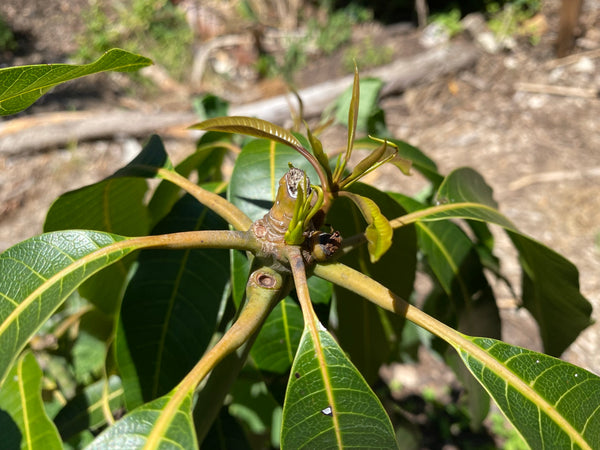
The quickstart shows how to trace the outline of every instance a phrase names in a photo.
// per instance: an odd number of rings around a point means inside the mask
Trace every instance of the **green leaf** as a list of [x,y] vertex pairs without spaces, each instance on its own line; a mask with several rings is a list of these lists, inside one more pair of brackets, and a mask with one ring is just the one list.
[[228,190],[228,199],[245,213],[253,220],[263,217],[271,207],[275,199],[277,189],[280,178],[289,170],[288,162],[305,171],[312,182],[319,179],[309,162],[299,153],[286,146],[263,140],[255,140],[246,145],[237,157]]
[[[121,307],[119,332],[116,343],[118,364],[122,374],[127,405],[130,409],[169,392],[191,369],[201,357],[215,330],[217,317],[224,290],[229,277],[229,259],[227,250],[201,249],[173,250],[149,250],[140,251],[137,270],[127,287]],[[159,234],[206,229],[226,229],[227,223],[201,205],[191,195],[185,195],[175,206],[169,215],[158,224],[152,233]]]
[[375,202],[369,198],[356,194],[350,192],[344,191],[344,196],[348,197],[358,207],[368,224],[365,233],[368,243],[368,248],[371,261],[373,263],[377,262],[385,253],[390,247],[392,243],[393,230],[387,218],[383,215]]
[[281,444],[281,449],[348,448],[397,448],[394,432],[388,417],[378,399],[329,333],[319,323],[319,330],[315,340],[308,327],[305,328],[291,372],[284,405]]
[[[339,326],[335,331],[341,345],[368,382],[376,381],[381,364],[388,362],[397,352],[404,321],[401,317],[381,310],[361,297],[339,286],[334,285]],[[409,298],[413,288],[416,268],[416,235],[413,227],[404,227],[394,230],[393,239],[394,244],[376,264],[371,263],[365,245],[341,257],[340,261],[358,270],[376,280],[404,298]],[[341,197],[334,202],[326,220],[346,238],[361,233],[364,227],[359,214],[348,199]],[[404,209],[387,195],[368,185],[357,183],[352,186],[352,192],[368,197],[378,204],[384,214],[392,217],[403,214]]]
[[463,336],[475,346],[453,344],[469,369],[495,400],[500,409],[519,431],[532,448],[600,448],[600,377],[581,368],[552,357],[492,339]]
[[35,358],[32,353],[26,351],[16,362],[8,374],[7,378],[0,391],[0,430],[2,430],[2,448],[41,449],[62,449],[62,443],[56,428],[45,412],[41,394],[42,382],[42,372]]
[[[222,142],[227,142],[232,137],[222,133],[210,132],[203,135],[197,145],[196,151],[181,162],[175,167],[175,171],[187,179],[193,171],[197,171],[198,183],[203,183],[209,179],[214,178],[214,174],[220,171],[224,149],[221,145]],[[167,180],[163,180],[155,191],[148,205],[148,208],[151,218],[152,227],[169,212],[172,207],[181,196],[181,188]],[[224,139],[225,135],[229,139]]]
[[[443,312],[432,315],[465,333],[500,338],[500,319],[493,292],[486,278],[474,244],[460,227],[449,221],[441,222],[416,222],[417,235],[419,240],[419,247],[427,258],[425,262],[429,267],[451,302],[451,306],[444,302],[441,306]],[[392,193],[389,195],[409,211],[417,211],[427,207],[406,196]],[[452,321],[444,320],[450,317]]]
[[[115,413],[118,409],[123,407],[123,389],[120,378],[116,376],[110,376],[107,387],[104,379],[85,387],[82,392],[70,400],[58,413],[54,419],[62,438],[66,441],[76,434],[86,430],[95,430],[106,424],[106,420],[103,409],[103,403],[106,401],[111,412]],[[104,400],[105,386],[107,389],[107,396]]]
[[241,134],[272,140],[286,145],[296,149],[302,148],[301,144],[295,136],[287,130],[281,127],[264,120],[256,118],[237,116],[231,116],[229,117],[222,117],[206,120],[192,126],[189,128]]
[[87,65],[45,64],[15,67],[0,69],[0,115],[14,114],[27,108],[52,87],[71,80],[92,74],[107,71],[131,72],[152,64],[150,59],[118,49],[111,49],[95,62]]
[[250,272],[250,262],[245,254],[237,250],[230,250],[230,262],[231,284],[232,298],[236,308],[239,308],[244,298],[249,274]]
[[73,291],[84,281],[101,269],[117,261],[135,249],[132,245],[128,245],[124,237],[93,231],[65,231],[45,234],[24,241],[10,248],[0,255],[0,336],[0,380],[2,380],[18,354],[34,334]]
[[214,450],[226,450],[230,449],[241,450],[251,450],[252,448],[248,442],[243,429],[236,419],[229,414],[227,407],[223,407],[220,411],[211,428],[202,443],[202,448]]
[[103,450],[108,448],[121,449],[134,449],[143,448],[147,450],[152,450],[162,448],[188,450],[197,449],[198,445],[194,429],[191,413],[193,391],[188,392],[182,399],[176,398],[177,389],[168,394],[141,406],[129,413],[115,424],[103,431],[86,450]]
[[[154,134],[135,159],[106,179],[62,195],[53,203],[47,214],[43,231],[53,231],[69,229],[88,229],[108,232],[126,236],[137,236],[146,235],[149,230],[149,214],[144,201],[148,187],[146,181],[137,177],[154,177],[157,169],[163,167],[171,167],[161,139]],[[81,286],[79,293],[107,314],[113,314],[120,303],[124,284],[133,258],[126,258],[105,269]]]
[[[63,194],[53,204],[47,213],[44,230],[48,232],[69,229],[88,229],[108,232],[128,236],[140,236],[148,233],[148,217],[147,210],[143,202],[147,189],[146,183],[143,179],[127,178],[111,178],[80,189]],[[124,283],[130,266],[133,262],[133,258],[124,258],[116,264],[106,268],[81,286],[80,294],[107,314],[113,314],[120,303]]]
[[[572,343],[582,330],[591,324],[590,316],[592,311],[591,305],[579,291],[578,271],[571,262],[542,244],[519,232],[510,221],[494,209],[496,204],[492,197],[492,191],[479,174],[472,169],[464,168],[453,171],[448,175],[438,190],[438,200],[442,202],[441,208],[446,217],[457,217],[492,222],[504,227],[519,253],[519,257],[523,270],[523,304],[532,314],[538,323],[545,350],[549,354],[558,356]],[[462,206],[452,209],[452,202],[461,202]],[[427,220],[438,216],[433,215],[422,219]]]
[[231,401],[229,407],[229,413],[241,422],[245,423],[253,435],[265,435],[270,428],[277,410],[281,411],[281,407],[275,399],[267,387],[267,385],[258,372],[247,366],[237,379],[230,393]]
[[148,232],[148,214],[143,202],[147,189],[146,183],[143,179],[129,178],[111,178],[61,195],[52,205],[48,211],[44,226],[44,231],[49,232],[68,229],[88,229],[132,236],[143,235]]
[[286,298],[278,303],[266,320],[251,350],[250,354],[259,369],[281,374],[290,368],[303,331],[303,320],[300,308],[290,297]]
[[583,330],[594,322],[591,318],[592,306],[579,290],[579,273],[575,265],[565,258],[544,245],[518,233],[509,231],[508,234],[519,253],[519,257],[522,267],[522,294],[523,306],[529,310],[538,323],[545,352],[555,356],[561,355]]
[[108,178],[128,177],[151,178],[157,176],[158,169],[164,168],[167,169],[172,169],[172,164],[167,155],[162,139],[157,135],[152,135],[143,147],[139,154],[130,162],[125,166],[118,170]]

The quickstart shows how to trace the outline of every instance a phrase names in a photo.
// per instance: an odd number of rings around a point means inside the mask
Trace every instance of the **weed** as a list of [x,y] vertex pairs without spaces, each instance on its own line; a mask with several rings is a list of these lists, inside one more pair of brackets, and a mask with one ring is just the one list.
[[454,36],[462,32],[463,28],[461,21],[461,10],[457,8],[453,8],[447,12],[441,13],[433,14],[430,19],[430,23],[435,23],[439,25],[444,29],[445,29],[450,37]]
[[168,70],[176,79],[183,79],[191,63],[191,48],[193,34],[186,21],[183,13],[167,0],[131,0],[125,4],[113,2],[107,4],[97,1],[93,2],[84,17],[87,27],[79,39],[80,48],[75,56],[79,60],[89,59],[114,47],[123,48],[133,52],[146,54]]
[[17,47],[17,43],[15,39],[14,35],[11,29],[0,15],[0,51],[14,51]]
[[354,71],[355,61],[357,66],[364,68],[368,68],[378,66],[389,63],[392,60],[394,51],[392,47],[388,45],[383,47],[377,46],[371,37],[367,37],[359,43],[345,50],[343,56],[343,66],[346,71],[350,72]]

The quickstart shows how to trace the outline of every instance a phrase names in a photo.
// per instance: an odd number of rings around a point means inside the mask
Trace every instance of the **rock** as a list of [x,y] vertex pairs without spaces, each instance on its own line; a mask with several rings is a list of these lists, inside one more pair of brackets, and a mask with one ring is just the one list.
[[464,17],[461,22],[464,28],[475,42],[487,53],[494,54],[501,50],[501,46],[492,32],[488,28],[483,14],[479,13],[471,13]]
[[572,67],[574,71],[578,73],[589,74],[593,74],[595,71],[595,63],[591,58],[587,57],[581,57]]
[[425,27],[419,40],[420,44],[426,48],[430,48],[435,47],[448,42],[450,38],[450,35],[447,29],[443,25],[434,22]]

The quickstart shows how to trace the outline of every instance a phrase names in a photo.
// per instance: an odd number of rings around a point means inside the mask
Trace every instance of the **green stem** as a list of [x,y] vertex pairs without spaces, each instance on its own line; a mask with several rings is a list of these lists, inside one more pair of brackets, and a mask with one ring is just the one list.
[[229,223],[236,229],[242,231],[248,230],[252,224],[252,220],[245,215],[241,210],[222,197],[195,184],[186,178],[171,170],[163,169],[159,169],[157,173],[160,177],[173,183],[186,191],[196,198],[201,203],[213,211]]
[[385,309],[405,317],[409,320],[447,341],[453,345],[463,340],[461,334],[413,306],[376,281],[360,272],[340,263],[332,263],[328,264],[317,264],[314,268],[314,274],[319,277],[343,287],[359,295]]
[[[328,400],[328,404],[334,406],[335,401],[326,363],[318,329],[319,322],[313,308],[309,293],[305,269],[305,264],[300,251],[299,247],[288,247],[287,251],[287,255],[292,272],[297,295],[303,315],[305,327],[309,332],[316,350],[316,355]],[[332,412],[333,424],[339,449],[343,448],[340,430],[339,416],[335,407]]]
[[191,231],[149,236],[135,237],[124,241],[128,246],[132,246],[138,248],[182,249],[206,248],[223,249],[233,249],[256,252],[260,249],[260,245],[256,240],[252,233],[244,231],[218,230],[200,230],[198,231]]
[[299,247],[291,246],[286,249],[286,255],[291,267],[298,299],[303,315],[305,325],[313,324],[316,317],[309,294],[305,269],[305,264],[300,251]]
[[231,387],[238,377],[239,373],[246,361],[255,340],[259,333],[258,329],[237,352],[233,352],[225,357],[211,372],[197,397],[193,415],[197,441],[201,444],[204,440],[223,405],[226,396],[229,392]]
[[180,388],[188,387],[194,389],[197,385],[219,361],[242,345],[260,326],[270,311],[275,302],[279,300],[280,292],[283,287],[283,281],[281,275],[269,267],[261,267],[250,275],[247,287],[247,302],[238,318],[217,344],[210,350],[205,355],[180,384]]
[[[479,210],[488,211],[497,215],[498,210],[484,204],[472,202],[458,202],[456,203],[451,203],[438,205],[419,210],[413,212],[399,217],[390,221],[390,225],[395,229],[421,220],[433,215],[438,215],[441,213],[448,213],[448,217],[439,216],[432,220],[443,220],[461,218],[451,214],[453,211],[468,208],[476,208]],[[514,228],[514,226],[509,222],[506,223]]]

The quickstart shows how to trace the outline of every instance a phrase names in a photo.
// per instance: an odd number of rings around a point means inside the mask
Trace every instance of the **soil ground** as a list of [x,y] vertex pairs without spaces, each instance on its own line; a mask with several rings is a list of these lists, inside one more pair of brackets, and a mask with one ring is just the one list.
[[[482,173],[493,188],[501,210],[522,230],[569,258],[580,270],[581,291],[594,304],[594,319],[600,320],[600,251],[598,242],[600,230],[600,102],[598,98],[530,92],[519,87],[523,82],[584,88],[600,88],[600,60],[597,53],[588,57],[583,52],[600,48],[600,0],[586,0],[582,19],[584,33],[572,61],[555,62],[552,46],[554,34],[549,30],[535,47],[518,38],[514,48],[492,54],[482,51],[476,66],[457,74],[413,87],[402,94],[382,101],[390,130],[398,137],[420,148],[437,162],[443,174],[462,166],[470,166]],[[0,157],[0,251],[41,231],[45,212],[53,200],[62,192],[99,180],[133,157],[140,146],[135,139],[119,138],[112,141],[84,143],[68,148],[10,157]],[[0,11],[8,22],[27,36],[28,48],[23,55],[13,55],[6,64],[53,62],[60,60],[76,48],[75,35],[82,27],[80,13],[87,1],[45,0],[5,0],[0,6]],[[511,295],[497,287],[504,320],[504,340],[535,349],[540,349],[533,322],[526,311],[517,309]],[[94,86],[74,83],[59,90],[53,100],[43,100],[32,112],[64,108],[65,103],[56,99],[67,90],[80,90],[80,98],[68,100],[71,108],[90,109],[116,105],[114,94],[94,91]],[[600,374],[600,322],[586,329],[563,357],[568,360]],[[313,62],[298,76],[306,84],[312,84],[339,75],[339,58],[332,57]],[[396,172],[383,170],[371,179],[381,187],[400,186],[403,191],[416,192],[421,184],[418,177],[400,179]],[[498,251],[505,273],[518,286],[518,268],[514,254],[502,233],[498,232]],[[398,55],[419,52],[419,30],[388,37]],[[551,31],[556,29],[558,0],[547,0],[542,11]],[[166,145],[175,158],[193,149],[193,142],[170,140]],[[325,136],[326,145],[334,147],[343,142],[345,130],[333,127]]]

